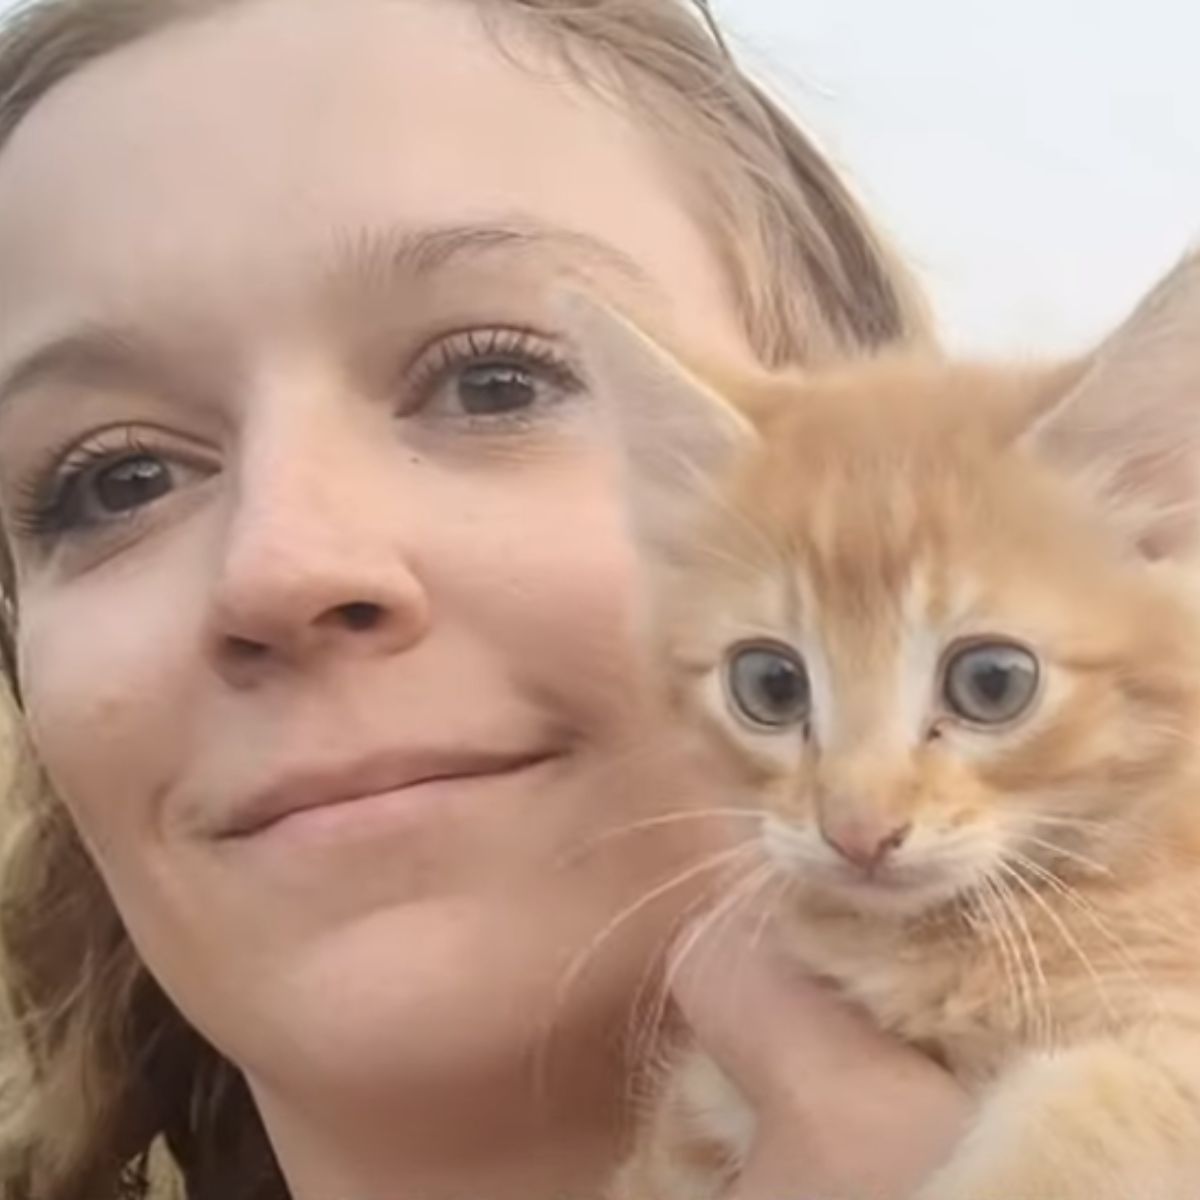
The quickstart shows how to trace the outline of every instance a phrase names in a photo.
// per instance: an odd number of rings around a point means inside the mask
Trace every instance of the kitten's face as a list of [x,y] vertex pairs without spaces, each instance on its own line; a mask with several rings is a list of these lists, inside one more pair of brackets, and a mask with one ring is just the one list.
[[1043,372],[953,365],[916,352],[791,380],[752,381],[697,375],[622,318],[582,297],[567,302],[622,452],[628,512],[644,564],[653,647],[681,709],[722,745],[744,778],[739,800],[761,814],[765,848],[783,874],[816,899],[856,911],[907,918],[956,899],[982,906],[1030,901],[1068,877],[1130,870],[1129,852],[1166,843],[1171,819],[1200,789],[1200,640],[1195,581],[1170,583],[1168,566],[1195,565],[1200,547],[1200,256],[1182,262],[1090,357]]
[[993,373],[900,363],[853,370],[835,381],[770,398],[772,414],[704,508],[690,538],[647,553],[665,664],[681,704],[713,731],[745,773],[744,800],[766,813],[761,829],[770,858],[807,893],[861,911],[907,917],[961,896],[985,905],[1003,891],[1016,897],[1057,877],[1109,871],[1122,838],[1193,757],[1187,734],[1196,716],[1196,667],[1184,649],[1199,637],[1178,595],[1119,542],[1066,481],[990,425],[982,414],[1009,408],[1031,382]]

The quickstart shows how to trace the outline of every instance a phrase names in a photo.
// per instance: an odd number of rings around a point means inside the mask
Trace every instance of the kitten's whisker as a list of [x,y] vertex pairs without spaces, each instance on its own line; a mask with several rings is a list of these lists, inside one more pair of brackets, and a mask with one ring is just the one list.
[[1017,968],[1014,964],[1014,954],[1009,933],[1003,923],[1003,917],[997,919],[991,898],[985,889],[986,881],[972,888],[964,897],[968,907],[968,919],[974,919],[977,910],[980,923],[979,928],[985,937],[994,941],[1005,977],[1006,987],[1005,991],[1006,1007],[1011,1014],[1014,1031],[1020,1031],[1024,1018],[1024,1013],[1021,986]]
[[[742,904],[751,900],[774,876],[774,868],[768,864],[758,866],[728,889],[720,901],[694,925],[681,946],[672,945],[672,953],[660,983],[651,1021],[647,1023],[645,1033],[653,1037],[665,1014],[675,982],[681,969],[705,938],[714,932],[722,922],[728,920]],[[636,1060],[641,1061],[648,1057],[648,1045],[640,1041],[636,1048]]]
[[1041,865],[1018,854],[1014,856],[1014,865],[1031,873],[1084,916],[1098,933],[1104,938],[1115,953],[1126,973],[1138,983],[1154,1005],[1158,1006],[1156,993],[1141,965],[1133,956],[1127,943],[1103,918],[1099,911],[1074,888]]
[[1037,824],[1045,824],[1078,827],[1090,829],[1105,829],[1110,825],[1108,821],[1076,815],[1044,813],[1035,815],[1032,819]]
[[1051,841],[1026,834],[1022,840],[1086,867],[1091,872],[1109,877],[1113,875],[1113,869],[1092,858],[1069,849]]
[[777,870],[775,894],[765,901],[759,920],[751,939],[751,946],[752,950],[757,948],[761,942],[770,921],[784,906],[786,899],[794,884],[792,874]]
[[763,815],[752,810],[729,807],[710,807],[699,809],[673,811],[638,820],[606,830],[586,840],[563,856],[556,865],[564,865],[611,841],[671,825],[690,822],[738,819],[750,821],[761,821]]
[[653,954],[649,955],[630,1004],[623,1045],[626,1062],[626,1099],[631,1111],[635,1111],[640,1099],[638,1090],[651,1072],[651,1051],[660,1041],[667,1014],[661,987],[661,980],[672,948],[699,911],[709,906],[724,889],[725,876],[721,875],[689,904],[658,941]]
[[1017,982],[1017,1030],[1029,1029],[1035,1036],[1038,1028],[1040,998],[1036,990],[1032,964],[1027,963],[1026,954],[1027,946],[1020,936],[1020,931],[1013,919],[1012,902],[1001,881],[989,877],[984,880],[987,890],[989,911],[996,915],[996,928],[1002,937],[1010,955]]
[[1135,821],[1114,816],[1103,819],[1046,815],[1033,818],[1034,826],[1043,826],[1090,835],[1108,842],[1116,840],[1155,847],[1158,843],[1157,835],[1139,829]]
[[697,929],[697,935],[687,941],[669,967],[668,982],[673,983],[686,960],[704,936],[715,930],[718,925],[731,917],[739,903],[762,894],[768,885],[776,879],[777,873],[774,864],[766,863],[752,871],[738,883],[727,898],[710,913]]
[[[1017,838],[1037,845],[1036,836],[1040,833],[1050,840],[1050,844],[1059,855],[1066,857],[1070,855],[1086,858],[1088,848],[1092,846],[1105,849],[1111,858],[1114,851],[1125,849],[1154,852],[1160,849],[1162,844],[1161,835],[1157,830],[1147,829],[1142,822],[1133,817],[1111,814],[1102,819],[1046,817],[1035,818],[1032,831],[1028,829],[1021,830]],[[1111,877],[1115,869],[1097,860],[1086,865]]]
[[1077,958],[1091,979],[1103,1004],[1111,1018],[1117,1015],[1104,979],[1060,915],[1014,866],[1002,861],[999,866],[1049,919],[1066,945]]
[[[601,948],[626,924],[655,902],[709,872],[717,871],[732,864],[749,855],[757,855],[760,849],[756,838],[743,844],[708,855],[648,890],[609,921],[599,933],[570,961],[560,977],[555,993],[546,1032],[543,1037],[544,1053],[548,1055],[550,1042],[559,1014],[565,1006],[568,995]],[[538,1053],[539,1063],[544,1061],[543,1051]]]
[[1031,1015],[1035,1018],[1032,1031],[1035,1041],[1042,1045],[1051,1045],[1053,1036],[1053,1022],[1049,998],[1049,990],[1038,947],[1024,912],[1004,880],[993,878],[993,882],[997,887],[1001,903],[1012,919],[1016,931],[1029,955],[1030,964],[1035,982],[1036,1009]]
[[1078,816],[1057,815],[1047,813],[1032,817],[1032,825],[1077,830],[1089,833],[1109,834],[1115,829],[1120,829],[1129,823],[1119,817],[1093,818]]
[[749,557],[741,557],[708,543],[701,546],[693,546],[690,551],[698,562],[702,561],[711,566],[724,569],[736,577],[741,575],[762,576],[763,565],[754,561]]
[[589,785],[603,784],[607,779],[617,777],[632,766],[639,769],[656,762],[670,763],[677,757],[678,747],[670,744],[659,735],[632,742],[617,754],[607,758],[602,763],[592,763],[585,775]]
[[[730,519],[739,532],[745,536],[750,544],[757,546],[768,569],[773,568],[776,573],[786,572],[787,564],[779,547],[771,541],[762,527],[750,519],[749,515],[735,507],[720,482],[681,454],[679,460],[691,477],[691,481],[699,493],[720,512]],[[764,568],[764,562],[755,562],[748,557],[744,562],[734,560],[741,570],[760,575]],[[706,545],[705,550],[711,552],[714,548]]]
[[672,924],[665,937],[661,939],[654,960],[642,974],[630,1011],[629,1029],[626,1033],[626,1050],[631,1064],[636,1068],[644,1056],[640,1049],[642,1044],[653,1045],[666,1018],[666,995],[662,982],[680,937],[695,928],[733,887],[744,870],[749,870],[755,858],[748,845],[744,856],[738,858],[710,882]]
[[1039,1019],[1038,1006],[1040,999],[1036,991],[1032,969],[1026,959],[1026,945],[1021,939],[1013,917],[1011,902],[999,880],[988,880],[991,906],[998,915],[998,928],[1002,929],[1011,954],[1018,984],[1018,1030],[1023,1031],[1027,1029],[1036,1036]]
[[762,892],[775,876],[774,865],[768,864],[758,867],[739,882],[720,903],[695,927],[668,966],[663,989],[669,995],[682,968],[705,938],[714,933],[720,924],[728,920],[740,906]]
[[[669,1011],[672,965],[680,956],[679,939],[686,929],[686,947],[712,923],[726,903],[745,886],[746,877],[738,878],[744,870],[753,875],[762,868],[753,868],[758,856],[756,844],[747,843],[744,854],[728,866],[686,910],[684,915],[674,923],[669,934],[661,943],[651,970],[643,971],[635,1001],[631,1007],[626,1046],[628,1078],[631,1082],[644,1079]],[[694,920],[697,911],[706,909],[699,918]]]

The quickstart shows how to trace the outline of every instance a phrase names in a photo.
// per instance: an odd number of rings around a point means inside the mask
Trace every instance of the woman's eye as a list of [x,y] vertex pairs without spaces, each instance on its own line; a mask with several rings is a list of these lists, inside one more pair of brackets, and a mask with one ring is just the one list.
[[12,518],[16,528],[32,536],[48,538],[75,533],[82,533],[134,517],[196,478],[212,472],[144,444],[131,431],[106,431],[91,443],[82,445],[25,487],[13,507]]
[[1007,723],[1022,715],[1032,705],[1037,693],[1040,674],[1038,661],[1030,651],[1010,643],[975,643],[953,655],[946,664],[943,685],[944,700],[953,713],[975,724],[994,725]]
[[512,363],[479,364],[465,368],[457,378],[457,393],[459,405],[465,414],[483,416],[516,411],[536,403],[538,384],[529,371]]
[[533,410],[551,405],[583,390],[582,380],[553,341],[524,329],[474,330],[450,335],[426,352],[416,367],[411,385],[416,398],[411,411],[437,417],[460,417],[482,422],[502,422],[506,419],[529,420]]
[[172,490],[173,482],[170,468],[163,460],[144,454],[123,459],[97,470],[90,481],[90,488],[81,483],[82,501],[89,502],[98,515],[115,517],[150,503]]
[[804,724],[810,716],[811,693],[808,675],[801,658],[786,645],[752,644],[736,650],[729,657],[726,669],[726,691],[739,716],[754,726],[777,730]]

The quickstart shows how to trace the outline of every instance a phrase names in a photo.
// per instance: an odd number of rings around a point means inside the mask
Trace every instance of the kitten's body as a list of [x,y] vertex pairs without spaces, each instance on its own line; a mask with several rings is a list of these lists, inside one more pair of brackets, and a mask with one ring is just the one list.
[[[882,1025],[935,1054],[983,1098],[975,1129],[920,1200],[1191,1200],[1200,1195],[1200,592],[1185,570],[1200,542],[1200,349],[1200,263],[1183,267],[1091,361],[1044,373],[969,367],[904,354],[803,379],[724,385],[718,398],[630,331],[593,313],[593,331],[617,406],[660,663],[682,713],[722,749],[738,782],[732,801],[765,817],[754,833],[786,888],[776,904],[779,938],[805,969],[830,978]],[[618,1191],[623,1200],[695,1200],[719,1194],[748,1144],[753,1121],[714,1065],[689,1045],[680,1045]],[[744,709],[745,651],[794,652],[808,697],[803,721],[761,724]],[[1004,722],[953,708],[966,678],[972,703],[989,703],[1011,683],[1009,644],[1037,666],[1037,693]],[[960,656],[981,646],[986,659],[950,686]],[[780,700],[775,674],[754,695],[756,705]]]

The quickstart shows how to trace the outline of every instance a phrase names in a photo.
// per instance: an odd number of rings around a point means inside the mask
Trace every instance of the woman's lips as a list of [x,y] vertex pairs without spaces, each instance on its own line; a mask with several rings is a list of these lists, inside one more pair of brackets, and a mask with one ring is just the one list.
[[344,805],[386,793],[393,793],[424,784],[512,774],[537,765],[557,755],[557,751],[544,748],[536,750],[508,752],[450,750],[390,751],[352,759],[340,765],[313,765],[286,771],[281,777],[237,806],[218,835],[223,839],[247,838],[260,834],[288,818],[307,811]]

